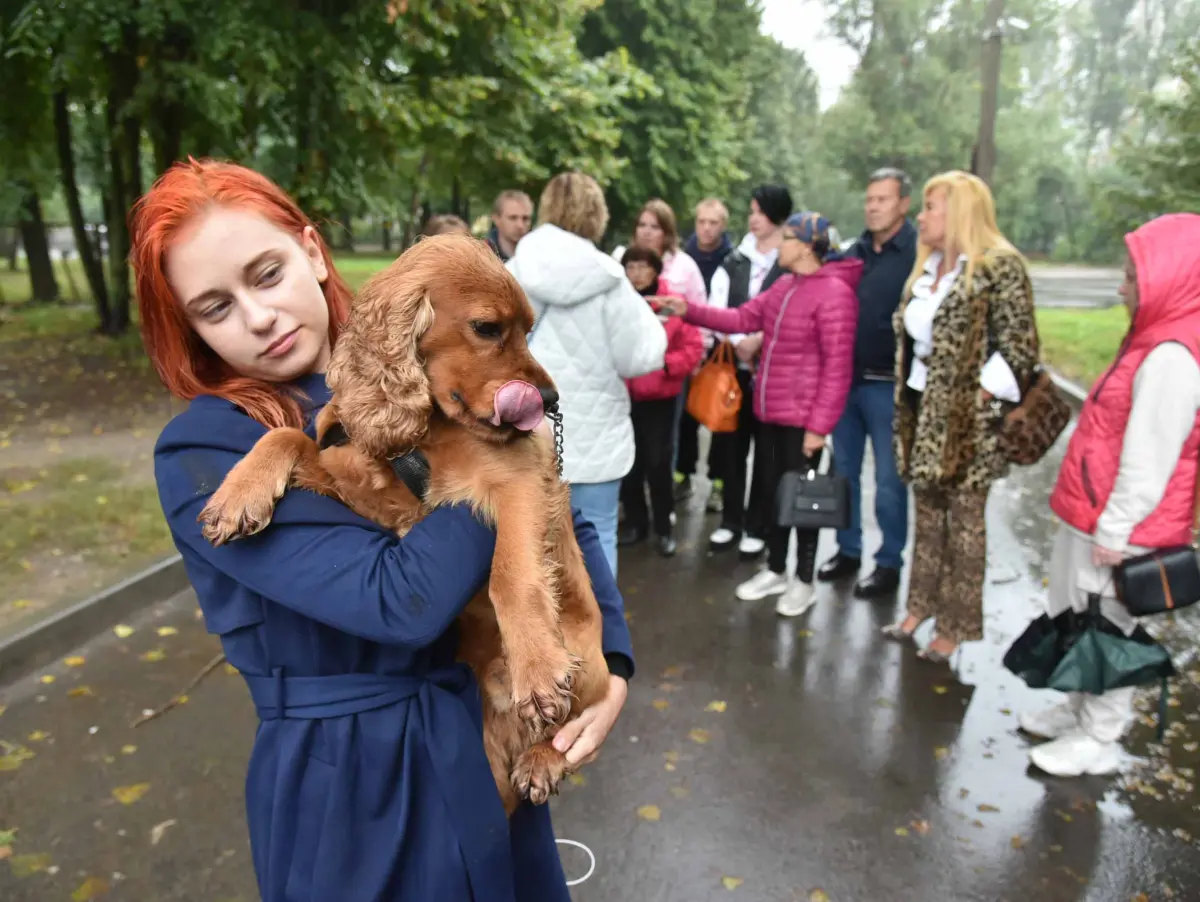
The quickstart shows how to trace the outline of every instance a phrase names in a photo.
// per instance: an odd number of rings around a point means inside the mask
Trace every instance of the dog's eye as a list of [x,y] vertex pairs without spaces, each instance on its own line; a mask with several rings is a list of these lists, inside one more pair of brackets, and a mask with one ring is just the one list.
[[482,338],[491,339],[500,338],[502,331],[501,325],[497,322],[482,321],[472,321],[471,326],[475,333]]

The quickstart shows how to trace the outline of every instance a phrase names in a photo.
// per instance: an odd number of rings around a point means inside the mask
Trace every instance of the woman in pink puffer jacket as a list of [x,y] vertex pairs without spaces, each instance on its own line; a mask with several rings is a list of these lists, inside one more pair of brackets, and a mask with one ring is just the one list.
[[[762,425],[757,439],[764,453],[755,458],[766,470],[763,483],[773,499],[783,472],[814,469],[819,465],[827,437],[841,416],[851,384],[858,306],[856,288],[861,276],[862,261],[841,258],[831,246],[828,220],[815,212],[793,214],[786,222],[778,263],[790,272],[765,291],[736,309],[702,307],[674,298],[663,305],[690,323],[725,333],[763,333],[764,341],[755,378],[754,412]],[[785,575],[790,530],[772,526],[768,536],[768,567],[736,589],[737,598],[750,601],[781,594],[776,610],[783,616],[797,616],[812,607],[817,531],[798,531],[799,549],[795,582]]]

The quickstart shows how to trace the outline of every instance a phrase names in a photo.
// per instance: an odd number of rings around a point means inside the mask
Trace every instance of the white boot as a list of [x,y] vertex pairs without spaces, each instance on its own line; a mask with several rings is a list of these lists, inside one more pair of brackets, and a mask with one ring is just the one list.
[[1022,713],[1018,719],[1019,726],[1025,732],[1044,739],[1056,739],[1078,731],[1080,727],[1079,711],[1077,699],[1072,696],[1064,702],[1039,711]]
[[780,595],[788,590],[788,581],[785,575],[772,572],[768,569],[764,569],[750,579],[736,587],[735,594],[738,599],[744,601],[757,601],[773,595]]
[[1029,754],[1030,761],[1042,771],[1059,777],[1073,777],[1085,774],[1096,775],[1108,775],[1119,771],[1122,760],[1121,746],[1116,742],[1101,742],[1082,732],[1077,732],[1033,748]]
[[776,613],[785,617],[796,617],[803,614],[812,607],[815,602],[815,590],[813,584],[796,581],[791,584],[779,599],[776,606]]

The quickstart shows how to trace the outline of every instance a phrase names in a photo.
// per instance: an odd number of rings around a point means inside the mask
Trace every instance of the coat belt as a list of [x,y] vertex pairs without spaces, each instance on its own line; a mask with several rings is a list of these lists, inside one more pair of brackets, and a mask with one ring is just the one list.
[[360,673],[319,676],[286,676],[280,667],[268,675],[243,674],[260,719],[318,720],[364,713],[411,700],[416,700],[436,781],[453,820],[469,878],[474,902],[513,902],[515,895],[508,825],[484,749],[479,726],[470,713],[463,695],[472,684],[471,672],[464,663],[418,675],[394,676]]

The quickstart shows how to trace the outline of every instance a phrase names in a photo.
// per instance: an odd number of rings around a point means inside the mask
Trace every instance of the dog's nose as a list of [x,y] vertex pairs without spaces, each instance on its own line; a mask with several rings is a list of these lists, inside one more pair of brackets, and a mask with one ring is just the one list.
[[556,389],[552,387],[540,387],[539,392],[544,410],[556,405],[559,399],[559,395]]

